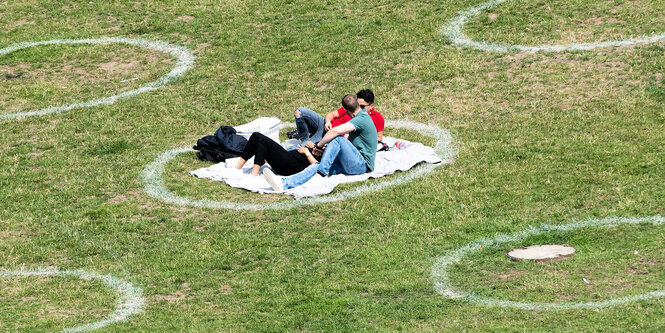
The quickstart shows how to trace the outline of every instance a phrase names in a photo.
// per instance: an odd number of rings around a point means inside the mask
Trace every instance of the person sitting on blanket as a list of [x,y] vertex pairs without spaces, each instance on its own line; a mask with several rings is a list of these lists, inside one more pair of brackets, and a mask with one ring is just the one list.
[[281,145],[270,138],[258,132],[254,132],[250,137],[244,149],[236,166],[237,169],[241,169],[248,159],[254,156],[254,164],[250,174],[257,176],[262,165],[266,162],[270,165],[273,170],[279,174],[287,176],[301,171],[310,165],[317,162],[321,155],[321,152],[311,153],[309,149],[305,147],[301,147],[296,150],[287,151]]
[[[350,94],[343,97],[342,106],[351,118],[348,122],[333,128],[314,146],[314,153],[323,152],[320,162],[311,164],[302,171],[291,176],[282,178],[277,176],[267,168],[262,174],[274,190],[280,192],[285,189],[296,187],[305,183],[319,172],[326,176],[338,174],[357,175],[373,170],[376,156],[376,144],[378,140],[377,130],[366,110],[360,107],[356,96]],[[348,140],[343,137],[348,133]],[[326,143],[325,151],[321,151]]]
[[[291,133],[295,132],[302,143],[313,142],[317,142],[332,128],[348,122],[352,117],[347,113],[343,107],[335,111],[330,112],[324,117],[313,111],[305,107],[299,107],[295,112],[294,116],[297,129]],[[384,118],[374,107],[374,94],[370,89],[359,90],[356,96],[361,109],[365,109],[371,118],[377,130],[378,142],[383,141],[384,122]],[[313,144],[307,146],[312,148]]]

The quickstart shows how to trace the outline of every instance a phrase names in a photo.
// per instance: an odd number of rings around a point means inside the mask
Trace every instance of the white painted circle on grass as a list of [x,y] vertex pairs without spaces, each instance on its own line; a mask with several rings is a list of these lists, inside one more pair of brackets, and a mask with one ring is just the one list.
[[165,165],[179,154],[193,151],[193,148],[186,147],[169,150],[158,156],[156,160],[145,167],[142,173],[141,178],[145,190],[150,196],[167,203],[182,206],[221,209],[250,210],[288,209],[308,205],[332,202],[355,197],[411,181],[432,172],[435,168],[443,164],[452,162],[455,151],[452,144],[452,138],[448,130],[444,130],[434,125],[428,125],[411,121],[397,120],[399,121],[386,121],[386,126],[392,128],[400,128],[414,130],[424,135],[433,137],[436,141],[434,149],[444,162],[439,164],[427,164],[419,166],[410,171],[405,172],[388,181],[378,182],[360,186],[350,190],[344,191],[331,195],[270,203],[260,204],[206,200],[198,200],[176,195],[165,187],[162,175]]
[[450,266],[480,248],[491,248],[505,243],[522,241],[531,236],[554,231],[567,231],[585,227],[609,227],[621,224],[638,224],[651,223],[655,225],[665,225],[665,217],[658,216],[640,218],[612,217],[601,219],[591,219],[563,225],[543,225],[526,229],[522,231],[510,234],[500,234],[490,238],[482,238],[466,245],[444,256],[437,259],[432,270],[432,277],[434,281],[435,290],[441,295],[451,298],[459,298],[480,305],[516,308],[526,310],[558,310],[592,308],[602,308],[624,304],[631,302],[665,297],[665,289],[658,290],[642,294],[593,302],[558,302],[554,303],[536,302],[519,302],[488,297],[483,296],[461,290],[451,284],[449,274]]
[[454,44],[464,47],[472,48],[484,51],[495,52],[508,52],[512,51],[523,52],[550,52],[590,50],[597,48],[615,46],[621,46],[637,44],[643,44],[657,42],[665,39],[665,33],[655,35],[647,37],[634,38],[622,40],[611,40],[587,43],[578,43],[558,45],[539,45],[533,46],[515,45],[482,41],[477,41],[465,35],[462,29],[468,20],[483,11],[497,6],[509,0],[492,0],[481,5],[459,12],[459,15],[450,20],[446,26],[442,29],[442,34]]
[[575,248],[565,245],[549,244],[551,245],[536,245],[515,249],[508,252],[507,256],[514,260],[525,260],[544,261],[562,259],[570,256],[575,253]]
[[173,81],[181,76],[193,66],[195,58],[193,52],[184,47],[160,41],[150,41],[142,39],[134,39],[115,37],[107,37],[109,38],[89,39],[80,39],[54,40],[34,42],[18,43],[2,49],[0,49],[0,56],[8,54],[22,49],[47,45],[64,45],[87,44],[102,45],[116,43],[132,45],[169,54],[176,58],[176,64],[172,70],[159,78],[155,81],[145,84],[139,88],[111,96],[89,101],[50,107],[38,110],[17,112],[4,114],[0,114],[0,119],[6,119],[21,118],[31,116],[39,116],[54,113],[58,113],[77,108],[89,107],[114,104],[118,100],[136,96],[136,95],[157,89]]
[[80,278],[86,280],[97,280],[102,282],[106,288],[113,290],[119,295],[115,309],[111,314],[100,320],[92,323],[64,329],[62,332],[81,332],[95,330],[116,322],[121,322],[127,320],[130,316],[138,313],[142,311],[145,301],[140,288],[127,281],[115,277],[111,275],[103,275],[83,270],[62,270],[41,268],[34,270],[12,270],[10,271],[0,270],[0,279],[19,277],[40,276],[70,276]]

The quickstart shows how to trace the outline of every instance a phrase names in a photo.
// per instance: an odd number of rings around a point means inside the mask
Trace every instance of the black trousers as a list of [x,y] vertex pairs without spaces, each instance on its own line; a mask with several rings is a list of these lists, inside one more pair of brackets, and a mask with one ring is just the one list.
[[301,171],[307,167],[309,163],[305,155],[301,154],[295,150],[288,151],[279,144],[261,133],[255,132],[251,136],[244,150],[240,156],[245,160],[247,160],[254,156],[254,164],[258,165],[262,165],[267,162],[277,174],[285,176],[292,175]]

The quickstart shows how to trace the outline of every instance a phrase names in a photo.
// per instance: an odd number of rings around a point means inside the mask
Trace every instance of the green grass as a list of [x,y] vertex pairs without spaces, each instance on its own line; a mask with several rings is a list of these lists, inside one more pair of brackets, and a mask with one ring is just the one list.
[[651,1],[638,0],[634,1],[603,1],[593,2],[582,0],[557,0],[553,1],[537,0],[533,1],[511,0],[501,5],[483,12],[468,25],[467,29],[475,38],[504,43],[529,45],[546,44],[562,44],[626,39],[664,33],[665,29],[664,16],[665,4]]
[[[86,270],[126,278],[142,288],[146,301],[145,311],[101,331],[623,331],[661,331],[665,326],[665,300],[651,300],[598,310],[528,311],[485,307],[443,297],[434,291],[430,272],[435,259],[477,238],[512,232],[540,223],[560,224],[590,217],[662,215],[665,202],[665,107],[665,43],[554,54],[496,54],[454,47],[437,32],[460,11],[485,1],[420,2],[399,0],[361,1],[247,1],[85,2],[41,1],[0,2],[0,47],[26,41],[109,36],[162,40],[196,50],[196,66],[173,84],[111,105],[0,122],[0,269],[48,266]],[[139,180],[142,169],[165,150],[189,145],[223,125],[241,124],[262,116],[275,116],[289,122],[296,107],[305,105],[321,113],[336,109],[342,96],[364,88],[375,90],[377,108],[388,119],[405,119],[434,124],[451,131],[458,149],[455,162],[413,182],[346,201],[279,211],[242,212],[169,206],[146,195]],[[454,283],[486,296],[528,301],[602,300],[663,288],[663,227],[621,226],[613,229],[593,228],[540,236],[468,257],[454,271]],[[111,95],[153,80],[170,70],[174,60],[160,53],[123,45],[35,47],[0,57],[0,113],[30,110]],[[514,0],[482,13],[464,28],[471,37],[497,42],[526,44],[584,42],[664,32],[662,3],[640,1],[606,2],[559,0],[554,2]],[[89,322],[112,311],[115,296],[98,283],[70,278],[26,278],[4,279],[0,284],[0,330],[52,331]],[[293,199],[235,191],[220,183],[186,176],[188,171],[207,165],[184,153],[165,166],[166,185],[175,193],[200,199],[268,202]],[[564,242],[578,247],[578,254],[567,260],[542,264],[507,261],[504,249],[543,241]],[[433,143],[411,131],[394,131],[398,135]],[[127,63],[128,72],[105,70]]]
[[[530,302],[592,302],[625,297],[657,290],[663,289],[663,265],[665,261],[662,245],[664,239],[663,228],[650,225],[641,226],[621,226],[610,228],[590,227],[567,232],[554,232],[532,237],[522,242],[507,244],[494,248],[479,248],[476,255],[465,257],[463,261],[454,266],[453,282],[461,288],[471,285],[470,291],[476,294],[515,301]],[[540,263],[527,261],[511,261],[505,253],[517,247],[536,244],[567,244],[575,248],[577,252],[570,259]]]
[[45,331],[56,331],[66,327],[74,327],[101,319],[114,310],[114,295],[105,289],[101,283],[73,278],[31,277],[4,279],[0,296],[3,303],[3,310],[0,317],[4,329],[8,331],[28,331],[32,330]]
[[0,88],[3,92],[0,107],[3,113],[32,110],[98,99],[137,88],[145,83],[154,81],[171,67],[175,63],[164,54],[145,52],[140,47],[104,46],[75,47],[71,46],[45,46],[28,48],[11,53],[0,59]]

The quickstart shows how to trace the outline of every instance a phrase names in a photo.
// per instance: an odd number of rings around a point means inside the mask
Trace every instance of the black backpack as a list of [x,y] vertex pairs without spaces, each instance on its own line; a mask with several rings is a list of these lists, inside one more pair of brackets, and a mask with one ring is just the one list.
[[215,133],[214,135],[209,135],[197,140],[197,144],[192,149],[200,151],[196,154],[200,160],[209,161],[217,163],[225,161],[228,158],[238,157],[244,149],[248,140],[241,136],[236,134],[236,130],[230,126],[221,126]]

